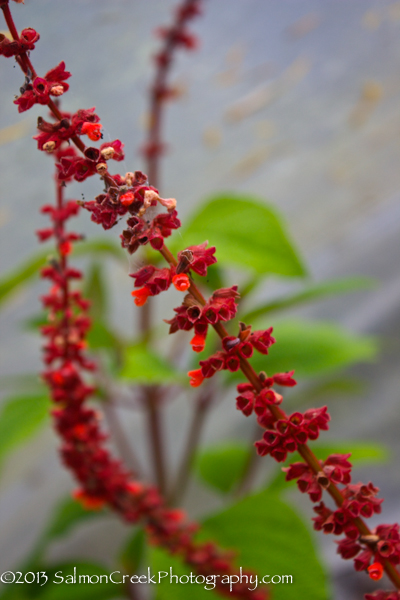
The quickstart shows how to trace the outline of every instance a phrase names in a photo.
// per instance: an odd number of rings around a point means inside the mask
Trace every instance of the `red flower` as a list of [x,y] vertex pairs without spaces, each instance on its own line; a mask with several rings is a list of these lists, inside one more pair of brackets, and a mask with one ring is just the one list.
[[379,580],[382,578],[384,571],[383,565],[382,564],[378,562],[373,562],[368,568],[369,577],[374,580]]
[[100,123],[96,123],[84,122],[81,127],[80,132],[81,134],[85,134],[93,141],[98,141],[102,136],[101,132],[102,126]]
[[177,274],[173,276],[172,281],[173,284],[175,288],[179,291],[186,291],[190,286],[190,282],[189,278],[186,274],[182,273],[183,274]]
[[292,387],[296,385],[297,383],[292,377],[294,373],[294,369],[293,371],[282,373],[278,373],[273,376],[273,379],[275,383],[281,386]]
[[121,195],[119,199],[122,205],[126,207],[130,206],[134,200],[134,195],[132,192],[128,192],[122,195]]
[[216,250],[215,246],[206,249],[208,242],[205,242],[199,245],[190,246],[183,251],[178,253],[178,261],[180,265],[183,256],[187,256],[187,252],[191,254],[191,260],[185,260],[185,266],[181,266],[180,272],[187,272],[191,269],[202,277],[206,276],[207,272],[207,267],[217,262],[217,260],[214,255]]
[[246,416],[252,415],[254,405],[255,397],[255,392],[247,390],[241,393],[236,399],[236,408],[241,411]]
[[122,161],[125,157],[123,150],[124,144],[119,140],[113,140],[115,141],[103,143],[100,147],[100,152],[103,158],[106,160],[112,159],[118,161]]
[[90,495],[81,489],[77,489],[72,494],[73,498],[80,502],[83,507],[88,510],[101,510],[107,502],[102,498],[97,497],[93,495]]
[[274,337],[273,338],[271,334],[274,328],[270,327],[269,329],[262,331],[257,331],[252,333],[249,339],[250,342],[255,348],[259,352],[263,354],[268,354],[268,350],[271,345],[276,341]]
[[148,298],[151,294],[147,287],[143,287],[139,289],[132,291],[131,294],[135,299],[134,301],[136,306],[143,306],[146,302]]
[[59,246],[59,250],[61,254],[61,255],[65,256],[71,253],[72,251],[72,244],[68,241],[63,241]]
[[196,369],[198,370],[193,370],[188,372],[188,376],[191,378],[190,381],[190,385],[193,387],[197,387],[201,385],[204,379],[203,375],[202,374],[202,369]]
[[190,343],[194,352],[201,352],[204,350],[206,341],[205,337],[199,334],[197,334],[191,339]]

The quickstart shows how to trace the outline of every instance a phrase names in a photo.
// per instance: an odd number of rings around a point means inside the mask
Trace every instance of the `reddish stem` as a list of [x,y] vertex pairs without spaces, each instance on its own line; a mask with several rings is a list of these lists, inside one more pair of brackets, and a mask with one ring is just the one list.
[[[166,60],[159,63],[150,92],[150,104],[149,127],[147,145],[156,149],[147,155],[147,163],[146,172],[153,186],[157,188],[159,181],[159,158],[161,153],[160,149],[162,145],[161,137],[162,115],[163,115],[162,108],[165,101],[164,93],[166,88],[167,78],[172,65],[172,59],[173,53],[178,44],[176,35],[182,28],[188,18],[182,16],[182,12],[178,11],[178,17],[175,23],[168,31],[162,53],[166,56]],[[198,4],[198,0],[184,0],[181,4],[179,8],[189,8],[194,5]]]

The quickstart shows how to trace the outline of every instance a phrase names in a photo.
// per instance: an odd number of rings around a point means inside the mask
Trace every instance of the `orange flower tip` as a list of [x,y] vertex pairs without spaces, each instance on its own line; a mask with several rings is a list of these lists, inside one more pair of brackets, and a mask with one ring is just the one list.
[[370,578],[376,581],[381,579],[383,575],[384,571],[384,568],[382,564],[378,562],[375,562],[369,566],[368,569],[368,573]]
[[190,380],[190,385],[193,387],[199,387],[202,383],[204,379],[201,369],[197,369],[197,370],[190,371],[189,370],[188,375],[191,379]]
[[187,274],[184,273],[173,275],[172,282],[174,286],[177,290],[182,292],[187,290],[190,286],[190,280]]
[[89,138],[89,139],[93,141],[97,141],[102,137],[102,133],[101,132],[102,126],[100,123],[96,123],[84,122],[82,125],[81,130],[81,134],[86,134]]
[[131,205],[134,200],[134,196],[132,192],[128,192],[120,196],[120,198],[119,198],[122,205],[126,207]]
[[199,334],[197,334],[191,339],[190,343],[194,352],[201,352],[204,350],[205,346],[205,337]]
[[59,247],[60,254],[63,256],[69,255],[72,251],[72,244],[68,241],[64,242],[62,242]]
[[85,491],[81,489],[77,489],[72,493],[72,497],[80,503],[83,507],[88,510],[101,510],[106,503],[104,499],[89,495]]
[[140,288],[140,289],[132,291],[131,294],[135,299],[134,301],[136,306],[143,306],[146,302],[150,294],[149,290],[145,287]]

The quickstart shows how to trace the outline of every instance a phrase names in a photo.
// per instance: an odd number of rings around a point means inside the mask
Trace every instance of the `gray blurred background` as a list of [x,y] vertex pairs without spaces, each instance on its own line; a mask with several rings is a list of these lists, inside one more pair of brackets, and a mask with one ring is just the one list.
[[[378,363],[354,370],[366,383],[366,393],[349,401],[332,402],[331,438],[375,440],[390,444],[391,462],[384,469],[374,466],[359,470],[354,478],[372,479],[386,499],[383,522],[400,521],[398,496],[400,487],[399,397],[400,205],[400,2],[377,0],[206,0],[204,14],[191,25],[201,40],[196,53],[181,52],[172,78],[182,91],[180,99],[168,107],[164,133],[170,149],[162,164],[162,196],[178,198],[180,216],[184,219],[200,199],[221,190],[250,192],[271,202],[284,216],[292,238],[302,254],[314,281],[349,275],[373,276],[378,282],[376,289],[322,302],[295,312],[308,317],[332,320],[356,331],[380,336],[382,348]],[[11,4],[18,30],[31,25],[42,35],[31,57],[38,73],[43,74],[63,59],[73,75],[63,106],[68,111],[95,106],[103,124],[106,140],[121,139],[125,144],[126,160],[120,172],[144,167],[137,150],[144,139],[147,92],[153,71],[150,59],[158,44],[151,32],[159,25],[169,23],[174,0],[68,0],[25,0],[25,6]],[[3,274],[38,249],[34,230],[47,225],[37,210],[42,203],[52,201],[52,161],[35,150],[35,122],[41,106],[19,116],[12,102],[24,80],[12,61],[0,60],[1,270]],[[17,567],[34,542],[56,500],[71,489],[70,477],[59,465],[54,436],[49,430],[9,458],[0,481],[0,571]],[[40,370],[39,339],[20,330],[20,320],[39,312],[37,296],[44,288],[39,284],[7,305],[1,314],[1,375]],[[110,517],[99,526],[87,525],[61,548],[54,548],[54,557],[79,555],[106,560],[114,554],[124,533],[118,521]],[[319,539],[334,577],[336,600],[361,598],[369,583],[354,575],[351,562],[336,557],[333,539]],[[129,259],[125,269],[109,271],[114,287],[113,308],[117,327],[134,327],[131,306],[127,301]],[[208,440],[247,429],[234,410],[230,419],[221,411],[207,432]],[[99,192],[98,180],[70,186],[70,197],[90,199]],[[74,228],[93,237],[101,231],[83,214]],[[285,285],[273,280],[264,291],[266,295],[285,291]],[[132,416],[132,431],[141,436],[140,418]],[[202,513],[195,505],[193,515]]]

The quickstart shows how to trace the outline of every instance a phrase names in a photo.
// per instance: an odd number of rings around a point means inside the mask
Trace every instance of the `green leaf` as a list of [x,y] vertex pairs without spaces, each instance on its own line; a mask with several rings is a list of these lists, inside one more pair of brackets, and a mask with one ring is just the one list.
[[90,350],[95,350],[100,348],[117,349],[121,348],[121,341],[108,327],[103,321],[94,320],[89,331],[87,335],[87,340]]
[[0,409],[0,462],[4,459],[7,454],[18,446],[22,444],[32,437],[47,420],[50,406],[48,396],[44,395],[24,395],[10,398],[5,400]]
[[[200,583],[202,578],[199,578],[199,583],[190,583],[190,579],[186,584],[187,577],[192,573],[193,580],[196,576],[196,572],[183,563],[176,555],[172,555],[157,547],[149,547],[149,563],[151,566],[151,575],[156,574],[156,582],[161,581],[155,587],[155,600],[186,600],[190,597],[190,600],[220,600],[221,596],[212,591],[211,579],[208,586],[206,582]],[[178,580],[174,579],[177,575]],[[171,572],[173,577],[170,578]],[[207,591],[204,586],[208,587]],[[167,576],[163,575],[167,572]]]
[[257,494],[246,498],[224,511],[205,520],[201,534],[202,539],[214,539],[221,547],[237,549],[239,553],[237,564],[247,569],[255,571],[261,578],[266,575],[293,575],[293,584],[283,583],[269,586],[275,600],[298,600],[303,597],[309,600],[324,600],[328,598],[325,574],[317,556],[309,530],[296,512],[276,495],[265,490]]
[[18,291],[35,277],[37,276],[39,269],[45,265],[49,254],[49,252],[42,252],[37,253],[32,257],[22,263],[5,275],[0,280],[0,305],[11,297],[12,294]]
[[[309,404],[319,401],[323,398],[329,398],[330,401],[351,397],[359,396],[365,392],[366,388],[366,382],[356,378],[347,376],[338,376],[337,374],[322,380],[315,380],[312,384],[307,387],[306,396]],[[304,390],[300,391],[295,395],[297,397],[291,396],[291,404],[296,401],[304,403]]]
[[51,520],[49,526],[45,532],[44,539],[48,541],[64,536],[70,532],[74,527],[82,522],[107,514],[106,510],[97,511],[91,510],[87,510],[78,502],[68,497],[61,502],[56,508]]
[[132,574],[137,573],[142,563],[142,562],[146,548],[144,531],[141,527],[131,536],[130,536],[121,553],[119,559],[126,572]]
[[137,344],[126,348],[124,352],[124,365],[120,373],[121,378],[136,384],[155,384],[169,382],[179,382],[186,381],[187,377],[183,377],[181,373],[177,372],[174,367],[158,354],[149,350],[142,344]]
[[313,443],[312,449],[319,459],[324,460],[331,454],[337,453],[342,454],[351,453],[350,463],[359,465],[376,463],[381,464],[385,462],[389,459],[389,452],[388,448],[381,444],[368,442],[352,441],[339,441],[341,442],[323,443]]
[[364,277],[350,277],[321,283],[312,285],[297,293],[277,299],[257,307],[241,316],[244,322],[251,322],[255,319],[275,311],[282,310],[293,306],[297,306],[307,302],[318,300],[327,297],[361,290],[370,289],[375,284],[374,280]]
[[89,300],[90,300],[90,312],[92,319],[101,320],[106,317],[107,309],[107,290],[102,269],[98,263],[93,263],[90,268],[89,271],[85,277],[85,283],[83,292],[83,296]]
[[[350,462],[355,465],[370,464],[376,463],[381,464],[387,461],[389,457],[388,449],[383,445],[375,443],[354,441],[341,441],[339,442],[324,443],[318,442],[313,442],[311,448],[318,459],[325,460],[330,454],[346,454],[351,453]],[[283,491],[296,482],[294,481],[287,482],[281,466],[274,476],[269,480],[267,488],[270,491],[276,493]],[[297,461],[303,462],[302,458],[297,452],[290,455],[282,466],[286,466]]]
[[[29,283],[38,275],[39,269],[47,263],[49,256],[55,255],[55,249],[48,248],[48,250],[35,253],[33,256],[23,262],[0,279],[0,305],[11,297],[12,294],[18,291]],[[121,248],[115,243],[108,240],[100,238],[76,244],[74,248],[73,256],[78,257],[90,254],[110,256],[116,258],[125,265],[128,263],[125,255]]]
[[200,452],[195,465],[196,470],[200,477],[210,486],[223,493],[228,493],[239,480],[243,472],[248,456],[249,450],[246,444],[227,442],[226,443],[210,447]]
[[47,313],[41,312],[24,320],[22,323],[23,329],[33,332],[39,333],[39,328],[44,325],[48,324]]
[[280,218],[270,206],[253,197],[247,196],[236,196],[232,194],[222,194],[212,198],[196,212],[183,228],[172,244],[174,250],[181,249],[191,245],[198,244],[208,240],[211,245],[217,248],[216,255],[220,264],[250,269],[261,275],[274,274],[296,277],[305,275],[305,268],[290,241]]
[[199,281],[201,281],[201,284],[206,285],[208,289],[214,291],[221,288],[226,287],[226,284],[224,280],[224,275],[223,271],[218,264],[215,264],[208,267],[206,279],[199,277]]
[[97,258],[102,255],[111,257],[116,259],[125,266],[127,265],[127,258],[126,254],[122,249],[120,245],[113,241],[105,238],[98,238],[84,241],[74,246],[73,256],[77,257],[89,255],[93,254]]
[[43,382],[39,377],[37,373],[32,374],[28,373],[27,374],[9,375],[0,376],[0,390],[2,391],[11,389],[15,394],[16,390],[20,394],[27,392],[31,394],[33,393],[43,395],[46,393],[46,387]]
[[349,366],[358,362],[372,362],[377,354],[377,343],[373,338],[359,335],[350,332],[335,324],[324,322],[313,322],[294,319],[275,323],[273,334],[277,341],[270,349],[267,357],[256,352],[250,361],[257,372],[264,371],[271,374],[295,369],[295,375],[299,377],[316,376]]

